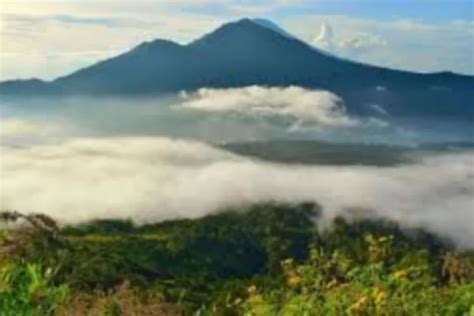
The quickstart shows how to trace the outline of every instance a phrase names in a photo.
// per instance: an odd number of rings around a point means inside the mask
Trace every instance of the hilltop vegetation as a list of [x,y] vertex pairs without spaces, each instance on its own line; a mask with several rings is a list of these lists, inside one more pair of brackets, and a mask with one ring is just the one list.
[[317,206],[308,203],[295,206],[267,204],[232,210],[194,220],[177,220],[141,226],[134,225],[132,221],[100,220],[73,226],[58,228],[53,220],[43,215],[24,215],[13,212],[3,212],[2,219],[7,222],[23,222],[17,228],[3,231],[0,258],[0,309],[2,315],[299,315],[474,315],[474,253],[457,251],[447,242],[420,230],[402,230],[396,224],[380,220],[359,220],[349,221],[339,218],[321,230],[316,228],[322,224]]

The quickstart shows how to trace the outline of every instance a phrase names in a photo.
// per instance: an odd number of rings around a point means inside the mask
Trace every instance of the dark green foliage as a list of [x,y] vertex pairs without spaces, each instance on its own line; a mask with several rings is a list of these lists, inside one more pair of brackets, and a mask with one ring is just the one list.
[[132,233],[134,230],[134,223],[130,220],[123,220],[107,219],[105,220],[97,220],[82,224],[67,227],[62,230],[65,235],[83,236],[92,234],[107,235],[121,234]]
[[[74,284],[87,288],[114,286],[126,279],[133,280],[142,285],[159,280],[167,280],[172,279],[176,282],[184,282],[183,286],[207,287],[210,281],[232,278],[246,278],[278,268],[281,260],[288,257],[305,258],[314,233],[314,224],[311,219],[316,215],[314,204],[303,204],[295,207],[268,205],[256,206],[246,210],[230,211],[205,217],[197,221],[183,220],[133,228],[128,222],[110,221],[101,221],[63,229],[63,235],[68,239],[74,250],[69,254],[63,269],[67,269],[66,275],[74,275]],[[120,233],[117,227],[128,227]],[[76,262],[84,262],[81,266]]]

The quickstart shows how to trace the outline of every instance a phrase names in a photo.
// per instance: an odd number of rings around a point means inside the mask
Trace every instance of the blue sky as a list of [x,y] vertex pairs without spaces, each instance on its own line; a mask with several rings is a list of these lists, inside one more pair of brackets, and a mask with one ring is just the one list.
[[[384,20],[405,17],[427,21],[443,21],[459,19],[468,20],[473,18],[473,0],[314,0],[312,1],[280,1],[281,5],[274,8],[267,14],[277,17],[283,17],[312,14],[319,14],[357,16]],[[210,3],[194,6],[191,10],[218,14],[224,12],[229,8],[228,1],[221,1],[221,3]],[[279,1],[247,1],[231,1],[235,4],[248,7],[263,6],[271,7],[271,4]]]
[[391,19],[396,19],[402,17],[427,21],[447,21],[457,19],[469,20],[473,18],[473,0],[400,0],[396,1],[390,0],[368,0],[348,1],[339,0],[325,1],[315,1],[309,2],[304,6],[297,7],[292,10],[278,12],[277,14],[305,14],[309,13],[328,14],[340,14],[350,16],[355,16],[373,18],[382,20]]
[[275,0],[248,1],[244,0],[88,0],[0,0],[0,79],[39,77],[45,79],[51,79],[127,50],[143,41],[158,38],[164,38],[186,43],[226,22],[243,17],[262,17],[271,19],[289,32],[317,47],[343,57],[384,66],[423,72],[442,71],[447,70],[464,73],[474,74],[474,1],[468,0]]

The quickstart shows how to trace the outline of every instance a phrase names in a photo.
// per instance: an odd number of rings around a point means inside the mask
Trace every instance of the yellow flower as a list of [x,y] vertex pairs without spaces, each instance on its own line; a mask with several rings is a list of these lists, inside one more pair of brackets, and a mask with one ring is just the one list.
[[405,277],[407,274],[408,273],[404,270],[400,270],[395,272],[394,271],[393,276],[397,279],[399,279]]
[[288,285],[294,287],[301,283],[302,279],[300,276],[296,274],[292,274],[287,280]]
[[385,292],[384,294],[383,290],[378,287],[375,287],[373,291],[373,293],[375,300],[376,305],[380,305],[383,301],[385,297]]
[[383,302],[385,298],[385,293],[383,292],[379,292],[381,293],[378,293],[375,299],[376,304],[379,305]]
[[363,296],[357,301],[349,307],[349,310],[354,311],[356,311],[361,310],[367,301],[367,297],[365,296]]

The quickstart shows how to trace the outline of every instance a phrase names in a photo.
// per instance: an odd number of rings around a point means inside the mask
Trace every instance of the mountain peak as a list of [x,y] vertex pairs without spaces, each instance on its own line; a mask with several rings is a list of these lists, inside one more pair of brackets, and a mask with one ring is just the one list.
[[257,24],[260,26],[264,27],[273,31],[279,33],[279,34],[292,39],[295,39],[295,36],[292,35],[282,28],[277,24],[270,20],[262,18],[257,18],[250,21]]
[[221,28],[226,27],[252,27],[258,26],[258,23],[255,22],[255,20],[245,17],[247,18],[241,18],[241,19],[229,22],[222,25]]
[[[192,43],[206,42],[213,41],[217,39],[232,38],[236,38],[253,36],[254,38],[255,36],[272,35],[270,34],[281,36],[283,35],[284,31],[280,29],[273,22],[269,22],[263,23],[262,20],[253,20],[249,18],[244,18],[242,19],[224,24],[210,33],[207,34],[202,37],[194,42]],[[274,25],[273,27],[269,27],[269,25]],[[276,31],[277,29],[282,31]]]

